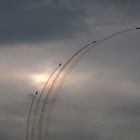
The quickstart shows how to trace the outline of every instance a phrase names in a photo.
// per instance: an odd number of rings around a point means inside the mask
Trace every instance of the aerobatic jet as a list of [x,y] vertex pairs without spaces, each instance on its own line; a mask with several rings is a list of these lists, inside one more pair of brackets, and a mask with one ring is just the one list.
[[93,41],[92,44],[96,43],[96,41]]
[[61,62],[59,65],[59,68],[62,64]]

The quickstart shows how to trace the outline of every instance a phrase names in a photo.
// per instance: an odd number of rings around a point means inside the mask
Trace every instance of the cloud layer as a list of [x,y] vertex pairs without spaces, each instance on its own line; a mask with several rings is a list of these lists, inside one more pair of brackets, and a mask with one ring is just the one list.
[[83,0],[77,1],[71,0],[65,0],[67,1],[61,0],[56,1],[54,0],[38,0],[40,1],[32,0],[17,0],[9,1],[11,0],[0,1],[0,12],[1,16],[0,31],[0,43],[21,42],[45,41],[75,37],[77,35],[82,34],[86,34],[92,32],[91,27],[94,29],[101,26],[106,26],[134,24],[139,24],[139,6],[140,4],[138,0],[132,1],[131,0],[127,1],[117,1],[112,0],[102,1],[95,1],[89,0],[87,1]]
[[[38,85],[32,82],[32,75],[46,73],[48,76],[56,66],[60,63],[64,64],[69,57],[82,46],[90,41],[97,40],[111,33],[132,27],[137,27],[140,23],[140,1],[136,0],[101,0],[32,0],[1,0],[0,3],[0,86],[0,139],[5,140],[21,140],[25,139],[26,125],[28,110],[34,93],[37,89],[40,91],[43,85]],[[139,110],[140,104],[139,86],[140,82],[140,77],[139,75],[140,67],[139,63],[140,57],[139,39],[140,33],[133,32],[115,38],[104,43],[88,53],[76,63],[76,67],[66,81],[58,98],[51,121],[49,129],[49,136],[50,140],[63,140],[67,139],[86,140],[90,139],[101,140],[138,140],[140,136],[139,131],[140,114]]]

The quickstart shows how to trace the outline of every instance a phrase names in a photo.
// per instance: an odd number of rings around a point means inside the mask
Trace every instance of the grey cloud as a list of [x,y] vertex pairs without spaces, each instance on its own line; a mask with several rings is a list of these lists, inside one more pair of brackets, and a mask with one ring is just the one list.
[[127,105],[126,104],[122,105],[119,106],[119,105],[114,108],[114,112],[112,112],[112,114],[117,115],[123,115],[125,117],[127,118],[125,119],[129,118],[134,119],[132,120],[139,119],[140,117],[140,113],[139,109],[140,105],[136,103],[132,103]]
[[51,140],[55,139],[62,140],[67,140],[65,139],[69,140],[73,139],[80,140],[89,140],[91,139],[96,140],[100,140],[101,138],[101,136],[97,136],[99,135],[95,133],[97,132],[90,132],[92,133],[85,131],[84,132],[81,128],[81,130],[77,128],[77,130],[75,129],[63,130],[64,133],[61,132],[63,131],[56,132],[54,131],[53,133],[49,134],[49,137],[47,137]]
[[[33,96],[33,92],[38,88],[36,85],[30,85],[29,79],[24,78],[33,72],[38,73],[46,72],[50,74],[53,68],[61,62],[65,62],[72,54],[86,42],[95,38],[100,38],[106,34],[126,27],[139,23],[139,14],[140,2],[135,0],[120,1],[110,0],[103,1],[81,0],[43,0],[39,1],[15,0],[2,0],[0,3],[0,15],[1,19],[0,26],[0,97],[0,139],[11,140],[23,140],[25,137],[26,118],[28,109]],[[59,97],[57,96],[55,107],[50,128],[50,139],[67,139],[68,135],[70,140],[73,138],[113,140],[120,139],[127,140],[131,139],[139,140],[139,118],[140,114],[139,109],[139,103],[140,99],[139,94],[139,73],[140,69],[139,64],[139,33],[129,33],[128,38],[122,35],[119,39],[115,39],[103,44],[99,47],[91,51],[77,63],[75,64],[76,68],[72,72],[68,80],[66,80]],[[25,45],[28,42],[39,42],[34,45]],[[3,43],[9,43],[8,47],[1,44]],[[49,42],[42,44],[41,40]],[[63,131],[66,126],[67,130]],[[19,42],[23,42],[22,46]],[[17,43],[17,45],[10,44]]]
[[6,103],[6,102],[1,104],[0,107],[0,115],[1,113],[0,120],[0,139],[9,140],[17,140],[19,139],[24,140],[25,138],[25,133],[26,127],[25,129],[26,119],[27,119],[25,114],[27,114],[28,107],[30,103],[28,102],[30,102],[27,97],[24,100],[23,97],[21,102],[21,100],[17,101],[12,101],[12,98],[10,102]]
[[76,30],[80,30],[83,25],[82,20],[80,20],[83,15],[83,12],[78,9],[77,10],[73,10],[65,8],[60,8],[56,5],[52,6],[46,5],[45,7],[41,7],[29,10],[26,9],[26,5],[24,5],[27,1],[26,1],[22,4],[24,2],[19,3],[15,3],[18,1],[12,1],[12,6],[13,6],[18,9],[8,9],[7,7],[7,10],[3,12],[2,10],[1,15],[2,13],[1,22],[1,42],[16,41],[14,40],[21,41],[31,41],[37,39],[46,39],[64,37],[71,36],[71,34],[69,34],[71,31],[76,32]]
[[[92,0],[84,1],[86,0],[78,1],[69,0],[65,1],[61,0],[57,1],[26,1],[28,0],[22,1],[15,0],[13,1],[7,0],[0,2],[1,7],[0,16],[1,14],[0,33],[0,43],[17,42],[27,42],[48,40],[57,39],[72,38],[77,35],[81,34],[85,34],[90,32],[89,24],[93,23],[92,25],[94,29],[96,25],[97,26],[110,25],[117,24],[126,24],[127,21],[131,23],[128,24],[139,23],[139,17],[138,17],[140,5],[138,1],[132,3],[131,1],[115,1],[111,0],[105,1],[90,1]],[[135,20],[130,22],[127,18],[129,17]]]

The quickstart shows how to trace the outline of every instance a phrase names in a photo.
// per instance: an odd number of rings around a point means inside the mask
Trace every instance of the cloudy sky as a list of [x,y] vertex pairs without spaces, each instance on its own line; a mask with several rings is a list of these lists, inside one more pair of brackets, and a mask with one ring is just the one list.
[[[25,140],[27,116],[30,104],[36,90],[41,90],[45,81],[58,64],[62,62],[64,64],[69,57],[80,48],[91,41],[99,40],[108,35],[126,29],[136,27],[140,25],[140,1],[136,0],[74,0],[1,0],[0,3],[0,87],[0,140]],[[49,140],[69,140],[73,139],[78,140],[139,140],[140,136],[139,132],[140,128],[140,74],[139,76],[140,67],[139,63],[140,57],[140,32],[132,31],[113,38],[103,43],[89,52],[78,61],[74,63],[74,67],[65,82],[54,105],[52,116],[49,125]],[[59,80],[57,84],[59,85]]]

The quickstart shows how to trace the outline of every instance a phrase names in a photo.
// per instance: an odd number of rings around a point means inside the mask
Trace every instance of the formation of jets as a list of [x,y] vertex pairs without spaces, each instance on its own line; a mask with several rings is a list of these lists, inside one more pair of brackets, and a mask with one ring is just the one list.
[[[136,27],[136,30],[139,30],[140,28],[140,27]],[[98,41],[93,41],[92,44],[94,44]],[[57,66],[61,67],[62,63],[61,63]],[[38,93],[38,91],[36,91],[35,94],[36,96]]]

